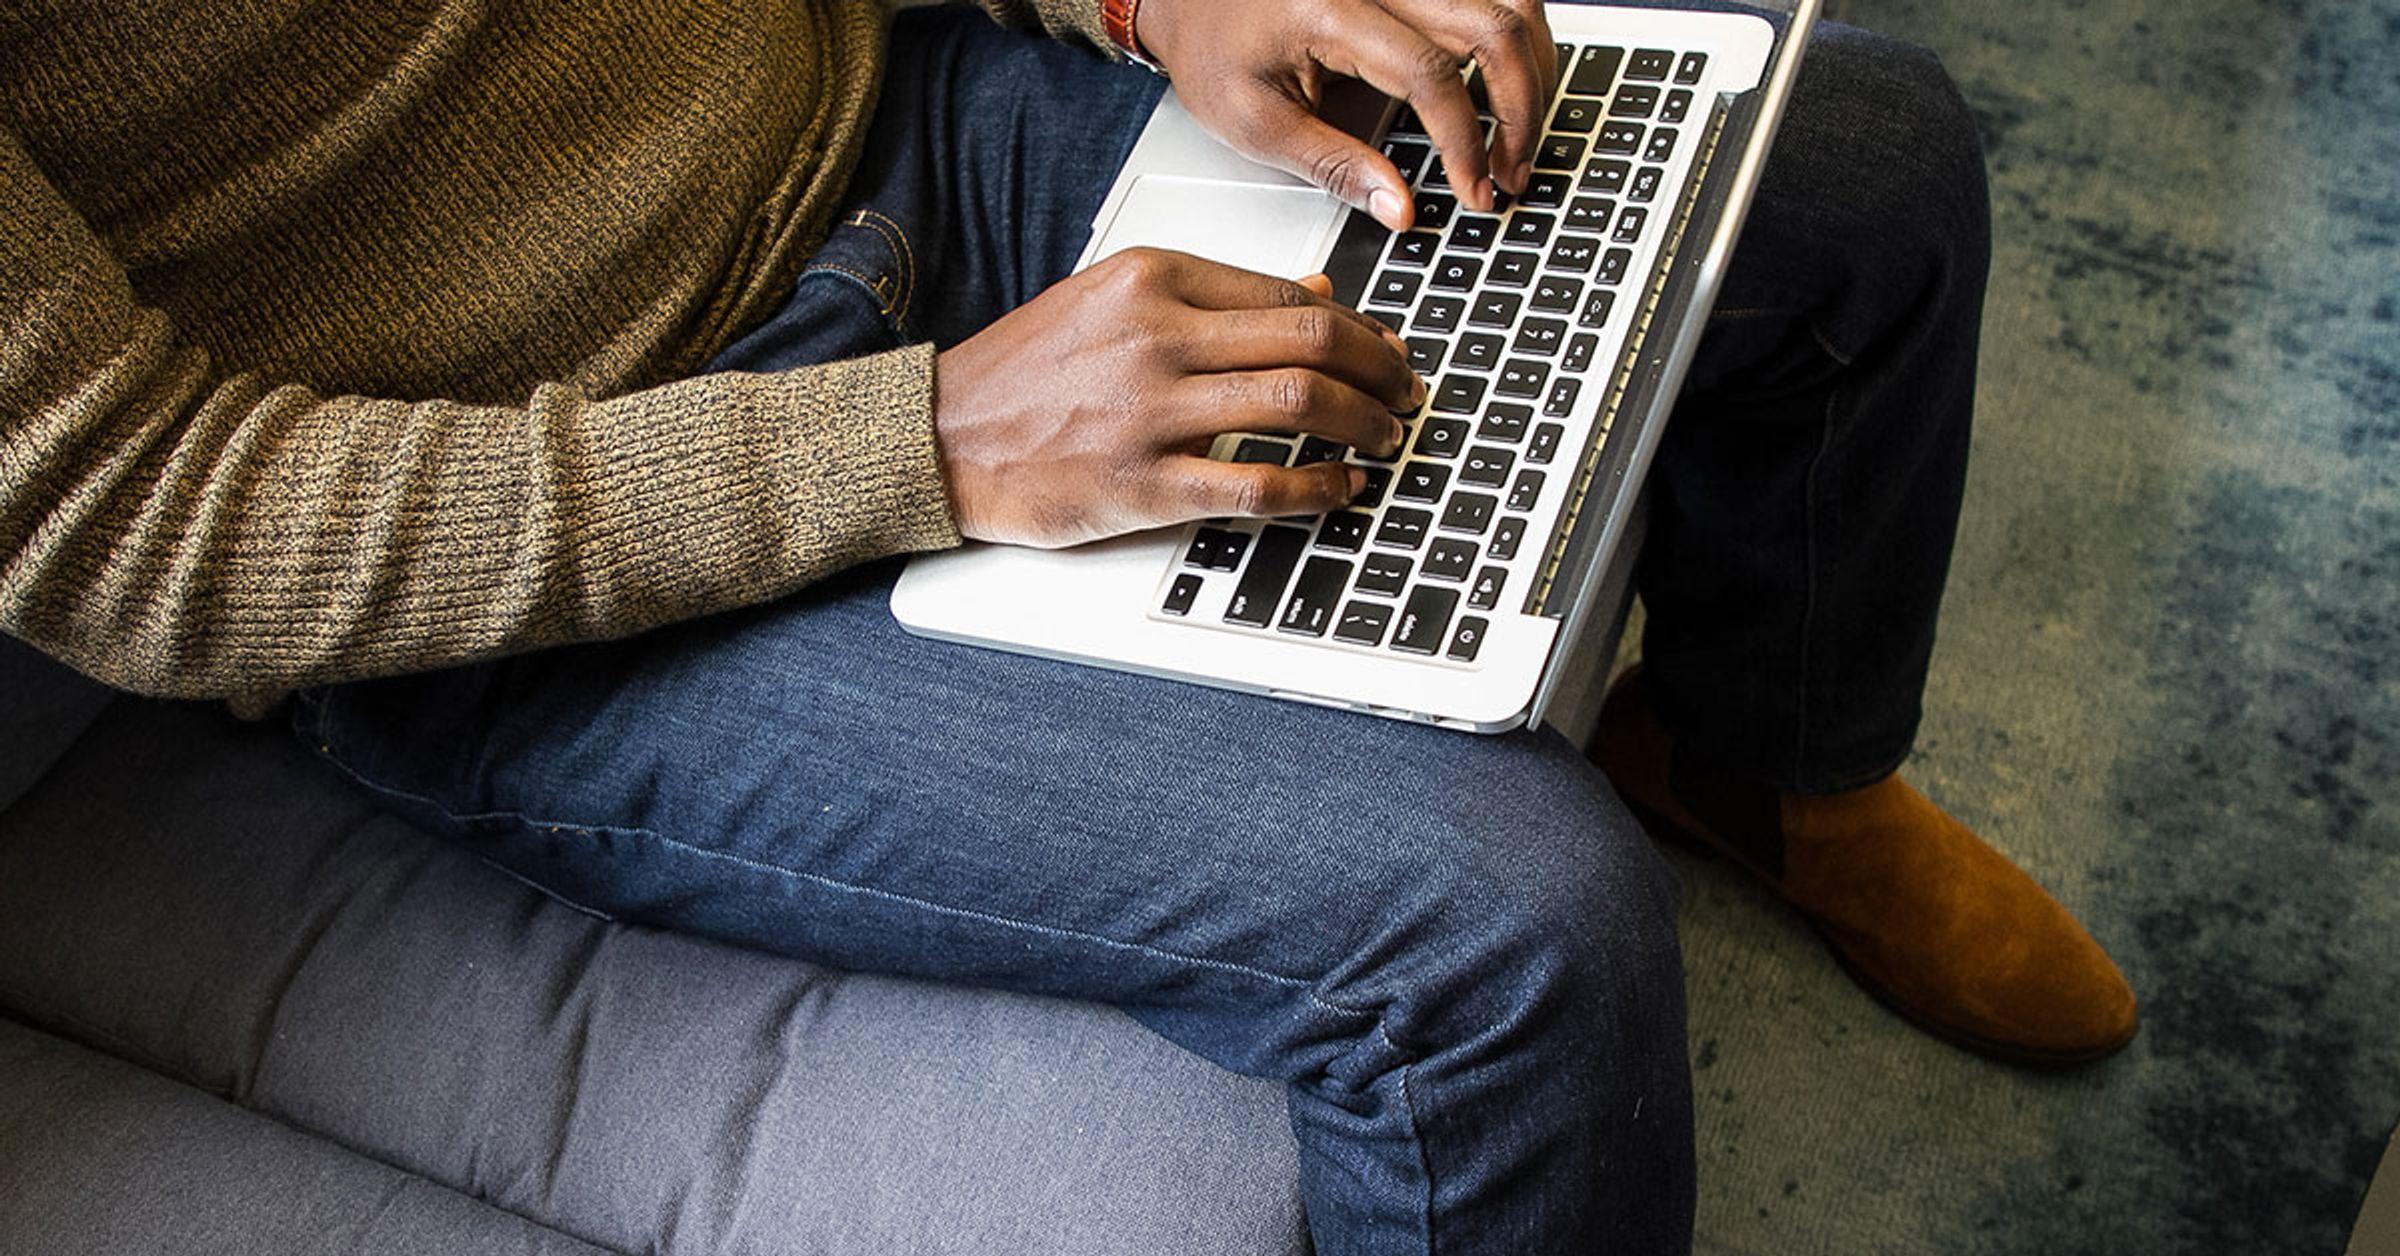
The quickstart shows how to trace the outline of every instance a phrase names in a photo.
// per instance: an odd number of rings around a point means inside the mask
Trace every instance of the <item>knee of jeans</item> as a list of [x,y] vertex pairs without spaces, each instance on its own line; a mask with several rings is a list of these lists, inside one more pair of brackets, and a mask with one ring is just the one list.
[[1927,48],[1852,27],[1828,25],[1811,45],[1806,72],[1814,98],[1802,105],[1814,115],[1802,129],[1817,137],[1818,194],[1845,201],[1865,255],[1891,268],[1879,286],[1916,295],[1956,274],[1980,275],[1988,260],[1990,207],[1981,128],[1940,58]]

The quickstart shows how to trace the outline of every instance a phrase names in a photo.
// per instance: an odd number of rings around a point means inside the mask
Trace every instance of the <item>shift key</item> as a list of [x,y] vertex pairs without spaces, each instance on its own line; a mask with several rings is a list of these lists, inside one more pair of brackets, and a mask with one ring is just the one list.
[[1449,623],[1459,601],[1457,589],[1426,585],[1418,588],[1411,594],[1400,617],[1398,631],[1392,642],[1393,648],[1408,653],[1433,655],[1444,646]]
[[1323,636],[1330,625],[1351,573],[1350,563],[1334,558],[1319,556],[1310,559],[1302,570],[1278,625],[1280,631],[1311,636]]
[[1227,622],[1262,629],[1271,622],[1293,572],[1310,538],[1306,529],[1270,525],[1260,532],[1250,561],[1240,577],[1224,617]]

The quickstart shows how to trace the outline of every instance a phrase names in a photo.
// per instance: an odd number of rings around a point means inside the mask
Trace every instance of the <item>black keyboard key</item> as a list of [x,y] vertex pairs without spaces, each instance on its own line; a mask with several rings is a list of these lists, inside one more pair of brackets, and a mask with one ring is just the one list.
[[1675,66],[1675,55],[1670,51],[1654,49],[1644,49],[1634,52],[1623,68],[1628,80],[1663,81],[1667,79]]
[[1428,282],[1433,289],[1460,292],[1473,290],[1481,271],[1481,264],[1477,259],[1455,255],[1446,255],[1430,270]]
[[[1441,530],[1481,536],[1497,512],[1499,499],[1492,495],[1462,491],[1454,496],[1445,508],[1440,524]],[[1474,549],[1470,545],[1469,552],[1470,558]]]
[[1439,231],[1447,225],[1455,209],[1456,202],[1453,197],[1437,192],[1421,191],[1415,200],[1415,227],[1426,231]]
[[1404,329],[1404,317],[1399,311],[1372,310],[1363,311],[1370,318],[1397,333]]
[[1550,129],[1555,132],[1586,135],[1599,125],[1603,112],[1600,101],[1590,98],[1569,96],[1562,99],[1551,120]]
[[[1515,460],[1514,451],[1503,447],[1490,445],[1476,445],[1461,463],[1459,478],[1460,485],[1473,485],[1486,488],[1498,488],[1506,482]],[[1470,495],[1462,492],[1461,497]]]
[[1630,191],[1631,200],[1641,203],[1647,203],[1655,199],[1663,173],[1659,167],[1651,166],[1644,166],[1635,174]]
[[1578,334],[1569,338],[1565,354],[1561,364],[1562,370],[1575,373],[1582,373],[1590,368],[1598,347],[1598,337],[1588,334]]
[[1427,578],[1449,582],[1464,582],[1472,570],[1479,547],[1473,542],[1452,538],[1437,538],[1429,548],[1420,569],[1422,575]]
[[1653,86],[1628,85],[1617,92],[1610,104],[1609,116],[1621,118],[1646,119],[1657,109],[1661,95],[1660,89]]
[[1390,129],[1390,134],[1423,137],[1427,135],[1426,129],[1411,107],[1404,106],[1397,115]]
[[1359,593],[1396,598],[1404,588],[1412,570],[1412,561],[1404,556],[1377,552],[1369,555],[1363,561],[1355,588]]
[[1504,562],[1513,560],[1517,555],[1527,527],[1527,519],[1515,516],[1504,516],[1497,525],[1487,549],[1489,556],[1495,560]]
[[1705,53],[1695,51],[1683,54],[1677,66],[1674,76],[1675,83],[1686,85],[1696,85],[1701,81],[1707,62],[1707,57]]
[[1585,170],[1578,186],[1581,190],[1606,195],[1615,195],[1623,192],[1633,168],[1629,163],[1622,161],[1603,161],[1594,163]]
[[1270,622],[1310,537],[1305,529],[1270,525],[1260,533],[1253,557],[1241,574],[1224,618],[1227,622],[1262,629]]
[[1600,247],[1598,242],[1585,237],[1561,236],[1553,244],[1546,263],[1550,269],[1580,274],[1591,270]]
[[1372,517],[1359,511],[1339,511],[1327,515],[1317,531],[1314,542],[1317,547],[1355,553],[1364,548],[1373,522]]
[[1372,510],[1380,505],[1394,474],[1389,468],[1374,466],[1361,467],[1366,484],[1352,500],[1352,504],[1364,510]]
[[1690,108],[1693,101],[1693,94],[1687,90],[1674,90],[1667,95],[1659,112],[1659,122],[1672,125],[1680,124],[1688,118]]
[[1538,280],[1529,301],[1530,308],[1541,313],[1564,314],[1573,312],[1582,296],[1583,284],[1578,280],[1564,276],[1547,275]]
[[1432,375],[1440,369],[1448,349],[1446,341],[1428,337],[1407,337],[1404,342],[1407,346],[1409,365],[1418,375]]
[[1457,217],[1450,230],[1450,243],[1453,248],[1477,252],[1487,251],[1499,235],[1501,220],[1487,215],[1463,214]]
[[1567,209],[1564,222],[1568,230],[1598,234],[1606,231],[1615,213],[1616,203],[1606,197],[1582,196],[1576,198]]
[[1340,461],[1347,451],[1346,447],[1332,441],[1313,436],[1303,438],[1298,452],[1291,465],[1301,467],[1327,462]]
[[1547,464],[1554,458],[1564,434],[1563,426],[1552,423],[1543,423],[1536,428],[1526,453],[1526,462]]
[[1571,135],[1556,134],[1546,137],[1540,144],[1534,160],[1534,168],[1540,170],[1572,172],[1580,168],[1587,146],[1584,139]]
[[1344,607],[1333,631],[1334,638],[1341,642],[1372,647],[1381,645],[1392,618],[1393,608],[1386,604],[1352,600]]
[[1281,632],[1322,637],[1331,625],[1339,600],[1349,581],[1352,566],[1343,560],[1320,556],[1310,558],[1302,569],[1277,627]]
[[1393,265],[1420,268],[1430,265],[1438,250],[1441,236],[1433,232],[1412,230],[1393,237],[1390,259]]
[[1505,234],[1506,244],[1538,249],[1546,243],[1556,219],[1552,214],[1519,210],[1509,221]]
[[1393,163],[1398,170],[1404,182],[1413,184],[1424,170],[1432,154],[1428,145],[1404,140],[1388,140],[1383,147],[1383,152]]
[[1511,511],[1529,511],[1534,508],[1544,484],[1545,476],[1539,470],[1527,469],[1520,472],[1511,490],[1507,505]]
[[1469,593],[1468,604],[1471,609],[1488,611],[1496,608],[1505,585],[1507,573],[1505,569],[1497,566],[1486,566],[1478,572]]
[[1557,86],[1563,87],[1566,79],[1573,69],[1577,50],[1572,45],[1565,43],[1554,43],[1555,64],[1554,68],[1559,80]]
[[1460,618],[1456,631],[1446,652],[1446,657],[1456,662],[1472,662],[1477,658],[1484,638],[1488,632],[1488,622],[1481,617],[1466,616]]
[[1574,95],[1606,97],[1613,87],[1623,56],[1622,49],[1594,46],[1584,49],[1571,71],[1561,68],[1566,80],[1564,91]]
[[1486,277],[1489,284],[1502,287],[1521,288],[1532,282],[1540,260],[1537,254],[1519,251],[1503,250],[1494,256]]
[[1431,190],[1451,190],[1451,185],[1447,175],[1446,165],[1437,155],[1424,172],[1420,187]]
[[1607,251],[1601,259],[1595,282],[1610,285],[1618,284],[1624,279],[1631,261],[1631,252],[1623,248],[1614,248]]
[[1646,161],[1663,164],[1671,158],[1678,133],[1674,128],[1660,127],[1653,132],[1648,143],[1643,152],[1643,156]]
[[1483,421],[1476,434],[1479,439],[1500,441],[1513,444],[1523,439],[1532,416],[1531,407],[1497,402],[1487,409]]
[[1367,301],[1371,304],[1400,307],[1407,307],[1417,296],[1423,276],[1405,271],[1387,270],[1377,276],[1369,293]]
[[1595,329],[1605,326],[1613,307],[1615,295],[1612,290],[1605,288],[1595,288],[1585,303],[1578,320],[1579,326]]
[[1454,589],[1420,584],[1410,595],[1401,613],[1397,632],[1392,641],[1393,648],[1406,652],[1430,656],[1440,650],[1459,600],[1459,592]]
[[1612,121],[1603,124],[1597,133],[1594,142],[1595,152],[1623,156],[1640,152],[1646,128],[1638,123],[1622,121]]
[[1455,457],[1462,451],[1469,436],[1469,425],[1464,421],[1452,419],[1428,419],[1416,442],[1415,451],[1419,456],[1446,459]]
[[1439,332],[1455,331],[1465,311],[1465,302],[1459,298],[1441,297],[1430,297],[1417,308],[1414,325],[1420,330]]
[[1414,550],[1422,545],[1433,522],[1433,516],[1429,511],[1395,506],[1386,511],[1375,538],[1375,544],[1385,547]]
[[1252,437],[1240,441],[1230,461],[1239,464],[1259,464],[1280,466],[1287,465],[1293,447],[1283,442]]
[[1507,292],[1486,292],[1475,299],[1467,319],[1472,326],[1506,328],[1512,325],[1523,303],[1523,297]]
[[1440,501],[1448,486],[1451,468],[1439,463],[1415,462],[1401,469],[1392,489],[1392,500],[1431,503]]
[[1518,203],[1525,208],[1555,208],[1563,203],[1573,184],[1573,179],[1564,172],[1537,172],[1529,179],[1525,190]]
[[1528,317],[1520,325],[1513,347],[1514,352],[1547,356],[1555,354],[1561,345],[1566,329],[1564,321],[1552,318]]
[[1572,378],[1560,378],[1551,387],[1543,411],[1545,417],[1558,418],[1568,417],[1572,412],[1580,390],[1580,381]]
[[1498,366],[1506,341],[1500,336],[1489,333],[1471,332],[1460,336],[1454,361],[1459,368],[1488,372]]
[[1619,218],[1615,232],[1612,238],[1614,242],[1628,244],[1636,242],[1646,224],[1648,211],[1640,206],[1628,206]]
[[1202,578],[1191,573],[1180,573],[1172,582],[1162,610],[1166,614],[1180,616],[1188,614],[1202,586]]
[[1184,564],[1219,571],[1230,571],[1238,568],[1249,543],[1249,537],[1247,533],[1209,527],[1201,527],[1196,530],[1193,540],[1184,557]]
[[1432,411],[1440,413],[1472,413],[1481,405],[1487,384],[1479,377],[1452,373],[1445,376],[1434,391],[1431,406]]
[[1517,398],[1539,397],[1548,383],[1550,368],[1547,363],[1526,359],[1512,358],[1503,367],[1493,388],[1496,395]]

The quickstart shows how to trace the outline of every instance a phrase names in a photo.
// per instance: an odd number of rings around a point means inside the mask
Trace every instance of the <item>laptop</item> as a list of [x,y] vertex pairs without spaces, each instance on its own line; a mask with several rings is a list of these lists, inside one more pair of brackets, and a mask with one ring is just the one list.
[[1558,720],[1605,673],[1612,574],[1621,588],[1641,484],[1720,283],[1794,81],[1819,0],[1776,7],[1550,4],[1545,11],[1559,50],[1559,82],[1529,188],[1492,215],[1467,212],[1448,187],[1438,155],[1411,112],[1383,100],[1358,127],[1389,155],[1416,191],[1416,226],[1398,236],[1304,182],[1246,160],[1204,133],[1170,91],[1162,97],[1098,213],[1081,266],[1134,246],[1166,247],[1286,278],[1326,272],[1337,297],[1396,329],[1430,391],[1397,456],[1382,461],[1320,439],[1228,434],[1211,447],[1214,458],[1294,464],[1342,459],[1365,468],[1369,487],[1349,508],[1307,519],[1214,519],[1056,551],[978,544],[912,559],[890,598],[896,619],[917,634],[1480,732]]

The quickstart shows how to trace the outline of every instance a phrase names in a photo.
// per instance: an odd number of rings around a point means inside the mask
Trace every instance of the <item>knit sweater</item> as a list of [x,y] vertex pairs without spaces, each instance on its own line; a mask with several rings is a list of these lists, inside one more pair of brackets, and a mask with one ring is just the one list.
[[[0,629],[116,687],[168,696],[239,696],[448,665],[643,629],[777,597],[850,563],[956,543],[933,432],[933,353],[923,346],[790,374],[691,374],[779,304],[827,228],[859,150],[879,79],[886,15],[876,0],[149,0],[47,9],[38,1],[0,7]],[[1101,42],[1096,0],[983,0],[998,19]]]

